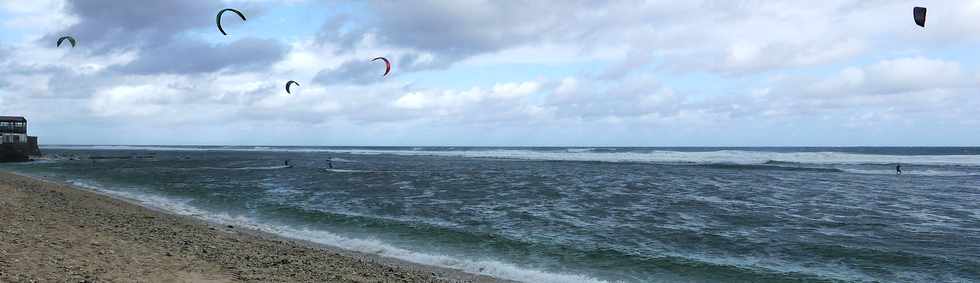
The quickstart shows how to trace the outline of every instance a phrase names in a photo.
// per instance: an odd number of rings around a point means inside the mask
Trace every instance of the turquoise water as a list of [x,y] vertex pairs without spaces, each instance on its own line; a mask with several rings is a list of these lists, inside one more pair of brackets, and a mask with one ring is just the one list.
[[[103,147],[43,147],[50,160],[26,164],[2,164],[0,168],[72,183],[174,212],[360,251],[511,279],[536,282],[691,282],[878,281],[925,282],[948,281],[980,281],[980,148],[464,148],[246,147]],[[903,175],[895,175],[895,164],[902,164]],[[325,170],[330,157],[336,170]],[[293,168],[281,166],[288,159]]]

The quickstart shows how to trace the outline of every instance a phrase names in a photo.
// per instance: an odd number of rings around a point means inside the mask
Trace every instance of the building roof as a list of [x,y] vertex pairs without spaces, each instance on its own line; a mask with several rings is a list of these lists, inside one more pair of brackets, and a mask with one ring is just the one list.
[[18,116],[0,116],[0,121],[7,122],[26,122],[26,120],[24,117]]

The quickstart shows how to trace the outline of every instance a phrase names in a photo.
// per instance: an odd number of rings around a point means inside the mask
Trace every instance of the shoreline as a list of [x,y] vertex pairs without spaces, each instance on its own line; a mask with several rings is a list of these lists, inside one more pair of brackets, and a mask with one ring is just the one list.
[[415,263],[282,236],[266,232],[216,223],[139,204],[136,200],[127,199],[72,185],[7,171],[0,171],[0,244],[0,281],[121,281],[209,282],[259,281],[288,282],[304,281],[355,282],[513,282],[487,276],[468,273],[458,270]]

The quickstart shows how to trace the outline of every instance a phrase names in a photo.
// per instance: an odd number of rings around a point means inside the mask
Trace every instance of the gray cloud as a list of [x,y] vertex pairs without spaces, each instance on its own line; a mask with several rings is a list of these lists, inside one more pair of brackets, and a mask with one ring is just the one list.
[[383,76],[385,68],[384,63],[380,61],[372,61],[373,58],[366,58],[363,60],[354,60],[345,62],[336,68],[320,70],[314,78],[315,82],[323,84],[351,84],[362,85],[371,84],[395,77],[400,73],[408,73],[417,71],[437,69],[448,67],[451,62],[443,61],[426,61],[420,60],[422,56],[417,53],[410,53],[397,57],[385,57],[391,61],[392,67],[391,73],[387,77]]
[[87,75],[74,73],[69,70],[60,70],[51,74],[51,78],[48,83],[48,92],[39,98],[87,98],[101,89],[112,86],[117,82],[109,76],[95,75]]
[[138,74],[171,73],[176,74],[193,74],[219,71],[223,69],[242,70],[261,68],[280,60],[286,55],[286,46],[275,40],[266,40],[250,38],[237,40],[229,44],[213,45],[198,41],[172,41],[165,45],[150,47],[142,50],[137,60],[129,64],[117,68],[119,72]]
[[[344,15],[332,18],[323,24],[315,40],[321,43],[328,43],[338,46],[343,53],[355,50],[358,43],[370,34],[376,37],[382,44],[410,50],[405,55],[392,59],[397,72],[403,73],[446,68],[459,61],[475,55],[492,52],[551,37],[569,36],[571,31],[561,31],[567,16],[560,14],[586,2],[580,1],[565,3],[546,3],[538,1],[427,1],[412,2],[371,2],[377,17],[367,21]],[[317,74],[316,81],[324,83],[342,83],[365,84],[381,81],[379,77],[374,76],[374,68],[364,65],[357,61],[349,61],[337,68],[324,70]],[[427,60],[418,60],[427,55]]]
[[384,1],[371,3],[373,10],[377,15],[370,20],[357,19],[349,16],[338,16],[324,23],[317,37],[318,42],[328,42],[346,49],[352,48],[368,34],[373,34],[384,44],[408,49],[433,55],[435,62],[411,70],[419,70],[445,67],[452,63],[474,55],[495,51],[548,38],[573,36],[573,30],[563,28],[571,16],[563,14],[588,1],[576,1],[556,3],[546,3],[538,1],[427,1],[411,2]]
[[[626,47],[636,54],[654,54],[659,64],[672,72],[710,71],[727,75],[745,75],[781,69],[840,62],[874,49],[877,38],[868,38],[869,34],[887,34],[908,37],[907,32],[892,24],[899,9],[907,23],[907,5],[885,1],[832,1],[809,3],[707,0],[679,3],[675,1],[624,1],[616,2],[570,1],[555,2],[525,1],[432,1],[389,1],[371,2],[375,16],[367,20],[347,17],[333,19],[321,28],[320,40],[330,40],[347,49],[356,47],[356,43],[370,34],[382,44],[427,53],[437,62],[425,67],[440,68],[472,56],[517,47],[546,43],[571,44],[583,50],[613,46]],[[600,76],[607,78],[621,76],[639,68],[626,62]],[[963,35],[969,33],[950,31],[946,28],[935,32]],[[968,15],[944,15],[952,19],[969,18]],[[924,37],[913,39],[917,43],[927,42]],[[947,10],[958,10],[950,5]]]
[[452,58],[460,58],[471,55],[496,50],[541,36],[542,30],[548,28],[536,24],[548,18],[550,13],[537,13],[543,9],[536,9],[532,6],[542,6],[541,2],[503,1],[499,2],[469,3],[465,1],[422,1],[413,3],[383,2],[374,2],[376,10],[381,16],[377,32],[386,40],[395,45],[430,51]]
[[[68,4],[69,13],[78,17],[80,22],[62,31],[50,34],[41,39],[43,44],[51,42],[62,35],[72,35],[80,42],[76,52],[86,52],[91,55],[102,55],[131,50],[138,50],[138,58],[126,66],[112,69],[121,73],[147,74],[158,73],[186,73],[191,74],[216,71],[224,69],[239,70],[271,63],[282,59],[288,47],[278,41],[247,38],[222,45],[213,45],[194,38],[186,38],[178,36],[183,32],[199,28],[214,28],[214,15],[225,6],[218,0],[174,0],[129,1],[93,0],[89,1],[73,1]],[[247,5],[245,10],[249,17],[260,15],[264,10],[259,6]],[[226,29],[234,28],[234,21],[227,21]],[[215,37],[222,36],[215,30]]]
[[172,37],[181,32],[194,28],[213,25],[214,14],[222,7],[219,0],[163,0],[141,1],[87,0],[83,1],[69,1],[68,13],[79,17],[79,22],[63,31],[51,34],[42,39],[45,43],[52,42],[62,35],[71,35],[78,39],[80,46],[96,54],[101,54],[119,49],[164,44],[172,40]]
[[314,81],[318,83],[327,85],[340,83],[365,84],[377,82],[383,80],[384,68],[384,63],[379,60],[372,62],[366,59],[364,60],[358,60],[348,61],[342,64],[338,67],[334,69],[326,69],[321,71],[314,77]]
[[322,24],[315,38],[316,42],[321,43],[329,43],[337,46],[342,50],[349,50],[355,47],[356,44],[363,39],[364,35],[368,32],[364,26],[352,24],[355,19],[346,14],[341,14],[329,19]]

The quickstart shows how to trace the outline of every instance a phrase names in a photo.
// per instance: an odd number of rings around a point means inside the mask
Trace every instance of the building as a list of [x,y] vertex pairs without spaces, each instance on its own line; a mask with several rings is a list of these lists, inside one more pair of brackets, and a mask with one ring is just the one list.
[[27,121],[25,117],[11,116],[0,116],[0,162],[19,161],[28,161],[30,155],[39,155],[40,153],[37,143],[37,137],[27,135]]

